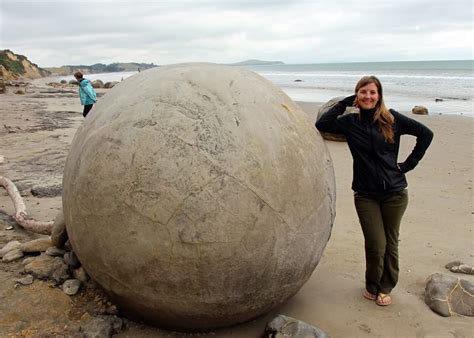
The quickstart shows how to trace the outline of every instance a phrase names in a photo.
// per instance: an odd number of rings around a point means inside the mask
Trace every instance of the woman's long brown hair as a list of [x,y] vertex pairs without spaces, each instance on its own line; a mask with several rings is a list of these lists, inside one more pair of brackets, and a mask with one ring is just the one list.
[[376,105],[376,110],[374,114],[374,121],[378,123],[380,129],[385,139],[389,143],[394,143],[394,130],[393,132],[394,117],[386,107],[383,100],[383,93],[382,86],[380,81],[377,77],[373,76],[365,76],[360,79],[356,85],[355,91],[356,96],[359,89],[373,82],[376,86],[378,91],[379,99]]

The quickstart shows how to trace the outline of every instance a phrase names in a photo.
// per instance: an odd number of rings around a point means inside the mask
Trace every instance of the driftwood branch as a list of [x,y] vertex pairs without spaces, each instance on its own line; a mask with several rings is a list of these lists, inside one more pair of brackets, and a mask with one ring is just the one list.
[[5,177],[0,176],[0,186],[6,189],[7,192],[13,202],[15,210],[13,217],[17,223],[25,229],[32,232],[47,235],[51,234],[52,227],[54,222],[43,222],[28,218],[28,215],[26,211],[26,207],[20,194],[17,188],[12,181]]

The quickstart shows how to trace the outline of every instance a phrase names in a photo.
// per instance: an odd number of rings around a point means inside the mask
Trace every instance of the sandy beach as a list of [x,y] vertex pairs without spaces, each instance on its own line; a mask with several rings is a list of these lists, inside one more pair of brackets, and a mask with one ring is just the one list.
[[[383,308],[363,298],[365,264],[362,234],[353,204],[353,195],[350,188],[352,177],[352,160],[346,143],[325,141],[334,163],[337,189],[336,216],[331,238],[320,263],[309,280],[298,293],[283,306],[253,321],[230,328],[195,335],[202,337],[260,337],[264,331],[266,323],[278,313],[293,317],[320,328],[334,337],[474,337],[474,322],[472,318],[459,316],[444,318],[433,312],[424,302],[425,279],[433,273],[445,273],[474,282],[474,276],[454,274],[443,267],[447,263],[457,259],[474,266],[473,206],[473,117],[446,115],[410,116],[426,125],[435,133],[433,143],[416,169],[408,174],[409,205],[401,226],[400,241],[400,282],[393,292],[393,305]],[[36,187],[56,187],[62,184],[62,172],[70,143],[83,118],[76,87],[54,88],[46,85],[49,79],[40,79],[28,84],[25,94],[14,94],[18,87],[7,87],[7,94],[0,94],[0,117],[0,176],[11,178],[25,194],[24,199],[29,214],[32,218],[45,221],[53,220],[61,206],[61,197],[36,197],[27,192]],[[15,279],[21,277],[23,266],[20,261],[0,264],[0,336],[66,335],[71,327],[103,312],[107,302],[98,290],[84,290],[71,298],[45,281],[35,281],[32,285],[15,287]],[[0,248],[13,239],[23,242],[40,236],[25,231],[16,225],[10,216],[14,213],[13,204],[3,189],[0,189]],[[149,326],[127,321],[125,328],[117,337],[165,336],[173,334]],[[314,123],[320,103],[298,102],[308,116],[308,123]],[[401,144],[400,159],[404,159],[414,146],[414,137],[404,137]],[[106,95],[108,89],[98,89],[99,96]],[[5,230],[12,225],[14,230]]]

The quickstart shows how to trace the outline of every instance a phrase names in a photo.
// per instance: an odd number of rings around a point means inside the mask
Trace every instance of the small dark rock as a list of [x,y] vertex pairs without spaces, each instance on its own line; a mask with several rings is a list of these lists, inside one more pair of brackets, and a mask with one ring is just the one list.
[[440,102],[445,101],[441,98],[435,98],[435,102]]
[[304,80],[299,79],[295,79],[294,82],[301,82]]
[[69,266],[74,269],[78,268],[82,265],[73,251],[68,251],[70,252],[66,252],[63,257],[64,258],[64,262]]
[[65,250],[58,248],[54,246],[53,247],[49,247],[45,252],[45,254],[54,257],[63,257],[65,253]]
[[58,184],[59,185],[45,186],[38,186],[31,188],[31,194],[36,197],[52,197],[61,196],[62,192],[62,185]]
[[70,80],[69,83],[71,85],[79,85],[79,82],[76,80]]

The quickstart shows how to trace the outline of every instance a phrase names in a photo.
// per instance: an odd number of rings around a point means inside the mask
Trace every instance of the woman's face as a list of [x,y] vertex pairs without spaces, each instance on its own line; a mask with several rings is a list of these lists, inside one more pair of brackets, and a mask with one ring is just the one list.
[[360,108],[365,109],[371,109],[375,108],[377,103],[379,100],[379,95],[377,87],[374,83],[370,83],[360,88],[357,92],[357,103]]

